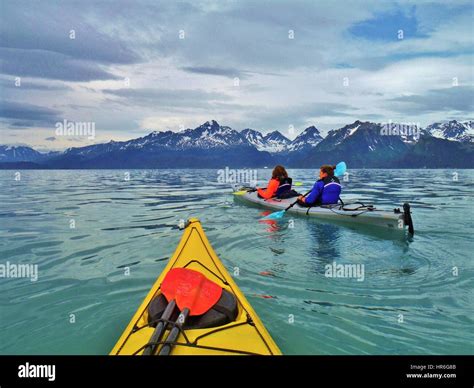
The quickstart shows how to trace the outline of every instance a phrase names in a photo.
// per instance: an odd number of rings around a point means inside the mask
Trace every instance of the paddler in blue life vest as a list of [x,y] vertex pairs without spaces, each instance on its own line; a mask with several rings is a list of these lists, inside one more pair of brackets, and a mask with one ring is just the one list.
[[300,196],[298,198],[298,204],[305,207],[319,206],[322,205],[337,204],[341,193],[341,185],[339,179],[333,174],[336,166],[328,165],[324,165],[320,167],[319,177],[320,179],[316,181],[310,193],[306,197]]

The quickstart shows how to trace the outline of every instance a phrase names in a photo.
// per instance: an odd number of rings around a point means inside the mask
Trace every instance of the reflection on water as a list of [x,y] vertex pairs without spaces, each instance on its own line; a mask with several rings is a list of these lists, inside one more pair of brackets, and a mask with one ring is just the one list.
[[[287,215],[280,220],[261,220],[268,212],[234,202],[229,187],[218,183],[216,170],[132,170],[128,181],[124,171],[23,171],[21,181],[14,181],[14,171],[0,171],[0,263],[38,263],[39,277],[37,283],[26,279],[0,279],[0,354],[107,354],[172,253],[180,238],[179,223],[192,216],[200,218],[212,244],[230,272],[240,269],[235,279],[283,351],[290,354],[472,354],[473,229],[472,185],[474,171],[459,171],[459,181],[446,186],[447,171],[438,170],[351,170],[342,195],[346,201],[359,200],[391,210],[408,200],[412,205],[416,234],[411,240],[393,236],[390,232],[352,227]],[[326,278],[325,265],[334,263],[365,265],[365,278],[362,282],[349,278]],[[313,184],[314,170],[291,170],[292,179],[303,182],[302,192]],[[269,179],[269,170],[258,170],[261,185]]]

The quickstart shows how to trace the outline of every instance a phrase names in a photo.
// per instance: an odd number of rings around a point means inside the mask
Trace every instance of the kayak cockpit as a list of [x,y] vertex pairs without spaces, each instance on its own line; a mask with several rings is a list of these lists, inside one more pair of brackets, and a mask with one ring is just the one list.
[[[212,248],[198,220],[192,218],[187,224],[182,239],[168,263],[137,311],[110,354],[122,355],[160,354],[163,350],[163,344],[171,348],[171,355],[276,355],[281,353],[257,315]],[[212,304],[212,308],[201,314],[189,315],[181,326],[178,317],[179,312],[177,307],[173,314],[165,320],[163,316],[167,305],[171,304],[163,285],[168,273],[177,269],[185,269],[199,274],[220,287],[222,291],[217,302]],[[167,323],[163,337],[154,341],[153,337],[160,322]],[[173,340],[167,341],[173,328],[179,328],[179,335]]]

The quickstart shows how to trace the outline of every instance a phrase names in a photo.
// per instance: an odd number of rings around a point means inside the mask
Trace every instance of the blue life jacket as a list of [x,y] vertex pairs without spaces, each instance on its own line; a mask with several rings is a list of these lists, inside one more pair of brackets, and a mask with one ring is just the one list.
[[319,180],[315,183],[311,192],[306,198],[305,202],[310,205],[318,205],[335,204],[338,202],[341,192],[342,187],[338,178],[336,177],[328,177]]

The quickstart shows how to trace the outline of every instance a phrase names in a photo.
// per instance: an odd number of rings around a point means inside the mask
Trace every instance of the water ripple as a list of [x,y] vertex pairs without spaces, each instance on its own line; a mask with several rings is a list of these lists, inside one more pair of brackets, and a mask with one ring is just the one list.
[[[38,279],[0,279],[0,354],[107,354],[171,255],[180,238],[179,224],[191,216],[200,218],[215,249],[283,351],[292,354],[472,354],[474,315],[472,311],[474,210],[471,203],[474,171],[461,171],[459,180],[444,190],[448,172],[440,170],[353,170],[344,186],[344,198],[374,203],[383,208],[392,209],[408,201],[412,204],[416,235],[410,241],[381,232],[288,217],[279,222],[261,223],[262,210],[235,203],[228,186],[219,184],[215,170],[84,170],[80,171],[24,171],[20,182],[14,181],[11,172],[0,170],[0,253],[1,263],[38,264]],[[364,265],[364,280],[325,277],[325,267],[334,263]],[[291,170],[292,176],[304,184],[300,191],[313,184],[314,170]],[[258,170],[261,184],[268,178],[269,170]]]

